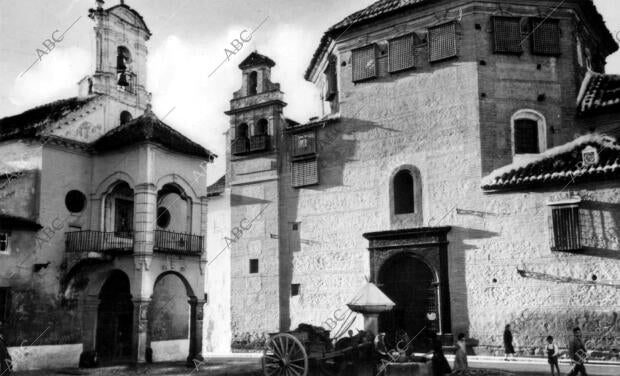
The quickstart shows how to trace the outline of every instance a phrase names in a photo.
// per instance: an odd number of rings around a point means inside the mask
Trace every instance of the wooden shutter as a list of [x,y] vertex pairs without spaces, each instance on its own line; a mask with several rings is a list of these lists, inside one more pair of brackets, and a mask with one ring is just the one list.
[[377,76],[376,59],[376,47],[374,44],[358,49],[352,51],[352,60],[353,80],[354,82],[370,78],[373,78]]
[[517,119],[514,124],[514,142],[515,154],[534,154],[539,153],[538,126],[538,122],[530,119]]
[[430,62],[433,62],[457,56],[456,37],[456,22],[450,22],[448,23],[429,28],[429,58]]
[[550,221],[550,243],[552,251],[575,251],[581,249],[581,232],[579,213],[579,208],[578,204],[564,206],[552,207]]
[[521,34],[521,19],[518,17],[492,17],[493,24],[494,46],[494,53],[500,53],[519,54],[523,52]]
[[559,20],[555,19],[547,19],[533,18],[531,21],[531,26],[532,30],[531,34],[532,46],[532,54],[549,55],[560,55],[561,51],[560,46],[560,35],[561,31],[560,29]]
[[388,45],[389,53],[389,72],[395,72],[414,67],[415,63],[414,52],[414,34],[410,34],[390,40]]
[[292,162],[292,187],[300,187],[318,184],[319,181],[318,176],[318,162],[317,158],[311,158]]

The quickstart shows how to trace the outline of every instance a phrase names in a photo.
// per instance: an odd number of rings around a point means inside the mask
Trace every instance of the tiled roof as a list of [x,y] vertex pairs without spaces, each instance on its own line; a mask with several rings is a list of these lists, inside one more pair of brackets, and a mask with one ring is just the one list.
[[[304,76],[305,80],[309,80],[312,73],[313,68],[322,57],[333,40],[337,39],[349,29],[353,26],[382,17],[404,11],[406,8],[413,7],[439,1],[440,0],[379,0],[367,7],[348,16],[328,29],[322,37],[318,47],[313,56]],[[585,14],[585,17],[591,20],[597,33],[599,33],[603,41],[603,45],[608,53],[613,53],[619,48],[613,36],[605,26],[603,18],[596,8],[592,0],[580,0],[575,2],[577,2]]]
[[213,196],[217,196],[223,193],[225,189],[225,185],[226,181],[225,179],[225,175],[224,175],[214,183],[211,185],[207,187],[207,195],[208,197]]
[[[514,163],[494,171],[482,180],[482,190],[491,191],[518,188],[550,186],[572,182],[576,183],[615,178],[620,178],[620,147],[613,138],[598,134],[589,134],[578,138],[572,142],[550,149],[531,162]],[[582,151],[589,146],[595,148],[599,157],[598,163],[584,164]]]
[[275,66],[275,62],[267,56],[259,54],[257,51],[254,51],[245,59],[239,64],[239,69],[244,69],[261,65],[266,65],[270,67]]
[[100,151],[115,150],[121,147],[144,141],[149,141],[157,143],[170,149],[188,155],[192,155],[212,160],[217,156],[200,145],[192,141],[160,120],[151,112],[145,113],[145,114],[108,132],[92,144],[93,150]]
[[0,228],[13,229],[40,230],[43,226],[32,220],[27,218],[0,213]]
[[99,97],[98,94],[84,98],[75,97],[56,101],[33,108],[17,115],[7,117],[0,119],[0,141],[21,138],[25,138],[38,136],[45,130],[45,126],[54,122],[62,118],[71,113],[80,109]]
[[620,75],[609,75],[592,72],[588,72],[585,78],[580,91],[578,99],[578,111],[580,115],[595,115],[604,113],[615,112],[620,113]]

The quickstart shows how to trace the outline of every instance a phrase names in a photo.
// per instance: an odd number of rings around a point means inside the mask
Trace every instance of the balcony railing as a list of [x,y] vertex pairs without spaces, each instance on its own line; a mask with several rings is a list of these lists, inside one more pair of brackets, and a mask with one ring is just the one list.
[[132,232],[110,232],[88,231],[78,231],[66,233],[66,251],[72,253],[86,253],[90,252],[103,253],[132,252],[134,240]]
[[264,151],[268,149],[269,148],[269,144],[270,138],[268,135],[256,135],[251,137],[250,142],[250,150],[251,152],[260,151]]
[[203,237],[198,235],[185,234],[159,230],[155,230],[155,236],[154,251],[159,252],[200,255],[203,249]]
[[[134,238],[134,233],[130,232],[110,232],[88,231],[78,231],[66,233],[66,251],[70,253],[131,253],[133,250]],[[154,246],[153,248],[155,252],[184,254],[189,255],[200,255],[203,250],[203,236],[179,233],[160,230],[154,231]]]
[[245,138],[238,138],[233,140],[232,139],[231,148],[231,153],[234,155],[239,155],[247,153],[250,151],[250,144],[249,139]]

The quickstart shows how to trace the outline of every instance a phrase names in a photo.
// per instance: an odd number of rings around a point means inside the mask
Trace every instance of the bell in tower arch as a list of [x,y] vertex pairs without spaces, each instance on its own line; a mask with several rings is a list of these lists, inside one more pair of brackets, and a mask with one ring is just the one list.
[[127,75],[125,72],[121,72],[119,75],[118,86],[122,86],[125,87],[129,86],[129,82],[127,80]]

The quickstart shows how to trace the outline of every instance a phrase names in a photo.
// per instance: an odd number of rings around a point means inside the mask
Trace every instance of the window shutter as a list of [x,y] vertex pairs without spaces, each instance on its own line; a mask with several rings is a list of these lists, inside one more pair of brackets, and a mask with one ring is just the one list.
[[301,160],[292,162],[292,187],[302,187],[311,185],[318,184],[319,181],[318,176],[318,162],[317,158],[310,158],[312,159]]
[[429,58],[430,62],[433,62],[457,56],[456,37],[456,22],[450,22],[448,23],[429,28]]
[[559,20],[555,19],[546,19],[533,18],[531,21],[531,26],[532,30],[531,34],[532,42],[532,53],[543,55],[560,55],[560,35],[561,31],[560,29]]
[[539,153],[538,128],[538,124],[535,120],[527,119],[517,119],[514,124],[514,142],[515,154],[534,154]]
[[550,221],[550,243],[552,251],[575,251],[581,249],[581,232],[579,213],[579,208],[578,204],[564,206],[552,207]]
[[376,77],[377,73],[376,64],[376,45],[371,45],[352,51],[352,60],[353,80],[354,82],[370,78]]
[[517,17],[496,17],[492,17],[493,22],[494,44],[494,53],[500,53],[519,54],[523,52],[521,36],[521,19]]
[[414,67],[415,63],[414,54],[414,34],[410,34],[401,37],[395,38],[389,41],[389,72],[395,72]]

